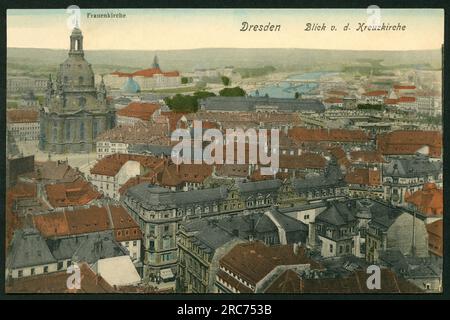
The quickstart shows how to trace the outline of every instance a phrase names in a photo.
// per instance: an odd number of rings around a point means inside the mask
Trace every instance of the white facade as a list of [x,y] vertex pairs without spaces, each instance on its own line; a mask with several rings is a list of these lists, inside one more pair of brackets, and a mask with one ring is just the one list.
[[13,93],[22,92],[27,90],[40,91],[44,91],[47,87],[48,79],[38,79],[27,77],[8,77],[7,80],[7,91],[9,95],[9,93]]
[[97,141],[96,143],[97,159],[101,159],[106,156],[117,153],[122,154],[128,154],[128,150],[129,144],[125,143],[118,142],[102,141]]
[[141,240],[131,240],[127,241],[124,241],[120,242],[121,245],[128,250],[130,258],[132,259],[133,263],[135,263],[140,262],[141,256]]
[[11,135],[15,138],[16,141],[36,141],[39,139],[40,129],[40,125],[39,121],[37,122],[12,122],[14,123],[8,122],[7,125],[7,129]]
[[94,264],[92,268],[94,272],[102,277],[106,282],[112,286],[131,286],[139,284],[142,281],[136,269],[129,256],[118,256],[110,258],[100,259]]
[[90,176],[92,184],[97,187],[97,191],[98,190],[108,197],[114,199],[119,200],[120,197],[119,190],[129,179],[143,174],[145,170],[139,162],[130,160],[125,163],[115,176],[102,175],[98,174],[91,174]]

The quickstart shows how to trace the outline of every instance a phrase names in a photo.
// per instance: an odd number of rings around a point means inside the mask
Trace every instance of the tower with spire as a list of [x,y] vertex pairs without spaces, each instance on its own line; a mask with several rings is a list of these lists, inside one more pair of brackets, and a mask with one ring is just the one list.
[[95,151],[95,139],[102,132],[115,126],[115,109],[108,103],[106,87],[102,80],[97,88],[95,84],[95,76],[91,64],[84,59],[83,36],[80,28],[76,27],[71,31],[68,56],[64,62],[60,64],[55,82],[50,74],[47,86],[45,103],[40,112],[40,124],[41,128],[39,146],[41,150],[51,153],[86,153]]
[[160,69],[159,60],[157,55],[155,55],[153,61],[152,68],[156,69]]

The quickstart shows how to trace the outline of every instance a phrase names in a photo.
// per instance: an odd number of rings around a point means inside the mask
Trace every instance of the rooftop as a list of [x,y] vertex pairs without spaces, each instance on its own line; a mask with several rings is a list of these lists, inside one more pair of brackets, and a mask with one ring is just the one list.
[[159,104],[151,103],[135,102],[131,102],[128,106],[117,111],[117,116],[120,116],[136,118],[140,119],[144,121],[149,121],[151,120],[154,113],[159,109],[160,109],[160,105]]

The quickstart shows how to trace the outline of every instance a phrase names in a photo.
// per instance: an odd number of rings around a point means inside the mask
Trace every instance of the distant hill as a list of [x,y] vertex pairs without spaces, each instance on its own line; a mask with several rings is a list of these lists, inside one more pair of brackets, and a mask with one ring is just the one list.
[[[161,67],[165,70],[179,70],[183,72],[191,71],[196,68],[207,68],[228,66],[241,67],[250,67],[273,66],[281,71],[299,70],[319,67],[323,69],[337,70],[345,65],[351,65],[373,60],[380,61],[381,65],[386,66],[400,65],[405,66],[423,66],[427,68],[440,68],[441,62],[441,50],[405,51],[358,51],[336,50],[302,49],[255,49],[211,48],[204,49],[157,51],[108,50],[86,51],[86,58],[93,66],[96,72],[134,69],[149,67],[156,53],[159,58]],[[27,48],[7,48],[8,73],[16,73],[25,68],[33,73],[45,72],[55,70],[58,64],[65,60],[68,50],[62,50]]]

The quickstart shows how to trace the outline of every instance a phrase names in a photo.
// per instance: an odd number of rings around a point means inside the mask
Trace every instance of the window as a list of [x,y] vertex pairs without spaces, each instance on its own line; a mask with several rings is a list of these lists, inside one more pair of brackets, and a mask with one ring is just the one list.
[[135,241],[137,240],[133,241],[133,246],[136,247],[137,245],[137,241]]
[[84,139],[84,122],[81,122],[80,125],[80,139]]
[[31,275],[35,275],[35,268],[31,268]]
[[23,275],[23,270],[18,270],[18,277],[22,277]]
[[58,262],[57,266],[57,270],[59,270],[63,269],[63,262]]
[[330,253],[333,253],[333,245],[331,244],[330,243],[329,248]]
[[150,240],[149,243],[149,250],[154,250],[155,248],[154,244],[154,240]]
[[48,273],[48,266],[44,266],[43,272],[46,273]]
[[169,231],[169,226],[167,225],[165,226],[164,227],[164,231],[167,232]]

